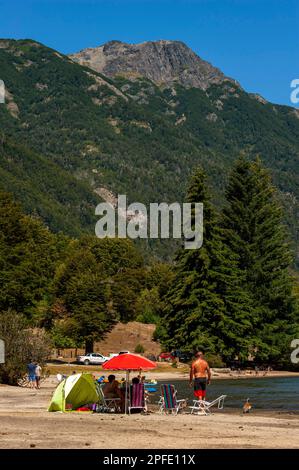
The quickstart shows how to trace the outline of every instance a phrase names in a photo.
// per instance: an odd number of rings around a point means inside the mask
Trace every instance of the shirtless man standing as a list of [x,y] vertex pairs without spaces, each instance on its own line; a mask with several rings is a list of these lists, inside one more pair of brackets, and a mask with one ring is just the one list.
[[208,363],[204,359],[204,353],[200,351],[195,354],[195,359],[192,363],[190,371],[190,381],[189,383],[191,387],[194,377],[194,396],[199,399],[205,400],[206,392],[206,386],[211,383],[211,372]]

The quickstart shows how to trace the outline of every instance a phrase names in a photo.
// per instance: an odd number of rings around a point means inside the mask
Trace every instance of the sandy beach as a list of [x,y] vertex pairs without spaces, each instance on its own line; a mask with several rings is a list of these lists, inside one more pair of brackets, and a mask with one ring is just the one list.
[[153,406],[150,415],[134,415],[128,416],[111,414],[61,413],[48,413],[46,409],[57,383],[54,375],[42,384],[42,390],[32,390],[25,388],[0,385],[0,448],[105,448],[162,448],[166,449],[179,448],[193,449],[202,448],[299,448],[299,416],[291,413],[254,411],[251,415],[242,415],[239,410],[224,409],[220,411],[216,410],[211,416],[195,416],[187,414],[166,416],[158,414]]

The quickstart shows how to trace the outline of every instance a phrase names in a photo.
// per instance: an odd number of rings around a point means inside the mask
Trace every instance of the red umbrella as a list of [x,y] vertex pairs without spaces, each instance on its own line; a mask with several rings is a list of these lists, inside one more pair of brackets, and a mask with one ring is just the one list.
[[128,390],[129,376],[129,372],[132,370],[141,370],[152,369],[156,368],[156,363],[144,357],[133,354],[128,353],[126,354],[122,354],[114,357],[103,364],[103,369],[110,370],[127,370],[126,385],[126,394],[125,409],[125,413],[127,413]]
[[135,354],[125,353],[127,354],[122,354],[114,357],[103,364],[103,369],[112,370],[137,370],[141,369],[143,370],[156,368],[156,363],[144,357]]

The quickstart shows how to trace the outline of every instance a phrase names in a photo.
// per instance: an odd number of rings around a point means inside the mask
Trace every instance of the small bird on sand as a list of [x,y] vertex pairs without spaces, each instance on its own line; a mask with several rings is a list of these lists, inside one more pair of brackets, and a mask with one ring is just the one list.
[[243,407],[243,413],[249,413],[252,407],[253,406],[249,403],[249,399],[248,397]]

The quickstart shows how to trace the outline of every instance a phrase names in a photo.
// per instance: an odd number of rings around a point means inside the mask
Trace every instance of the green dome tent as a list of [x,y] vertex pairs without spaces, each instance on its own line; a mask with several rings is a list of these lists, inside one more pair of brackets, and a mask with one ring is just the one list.
[[81,406],[88,404],[97,403],[99,400],[99,396],[93,379],[91,374],[83,373],[71,375],[71,376],[63,380],[58,386],[54,392],[48,411],[61,411],[63,412],[67,409],[75,410]]

